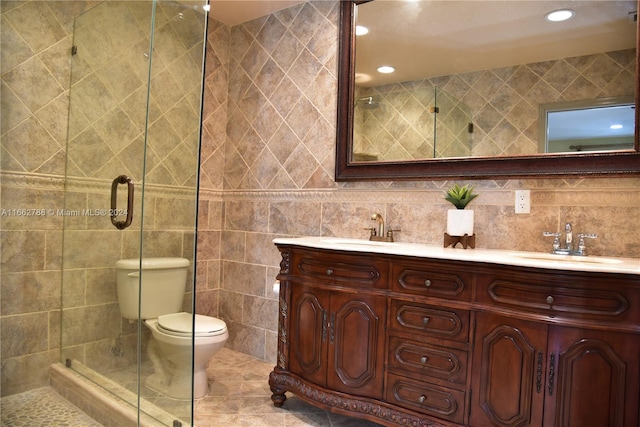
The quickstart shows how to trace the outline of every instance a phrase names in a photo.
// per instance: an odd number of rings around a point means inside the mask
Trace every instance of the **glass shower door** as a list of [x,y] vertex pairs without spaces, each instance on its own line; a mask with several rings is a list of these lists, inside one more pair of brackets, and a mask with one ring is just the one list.
[[[206,14],[203,9],[206,2],[155,1],[104,1],[75,19],[65,185],[63,256],[61,343],[63,363],[136,408],[140,417],[152,416],[166,425],[192,424],[192,394],[170,398],[146,386],[145,380],[161,366],[171,366],[163,357],[148,352],[151,334],[142,319],[123,318],[119,307],[114,267],[117,260],[156,257],[181,257],[189,260],[190,272],[180,310],[193,314],[193,289],[201,101]],[[193,341],[182,362],[191,367]]]

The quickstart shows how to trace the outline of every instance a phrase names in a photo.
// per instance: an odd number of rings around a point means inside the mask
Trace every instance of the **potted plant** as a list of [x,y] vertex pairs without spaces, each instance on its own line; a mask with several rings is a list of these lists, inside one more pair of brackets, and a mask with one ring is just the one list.
[[473,193],[474,188],[467,185],[461,187],[456,184],[447,190],[444,198],[453,204],[457,208],[448,210],[447,215],[447,234],[451,236],[456,236],[473,235],[474,217],[474,210],[465,210],[465,207],[474,199],[479,195]]

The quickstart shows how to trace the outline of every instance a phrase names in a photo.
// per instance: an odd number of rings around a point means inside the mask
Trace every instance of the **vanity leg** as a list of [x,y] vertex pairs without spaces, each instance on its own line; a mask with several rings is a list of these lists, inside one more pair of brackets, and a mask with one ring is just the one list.
[[282,407],[286,399],[285,390],[280,388],[276,386],[270,386],[272,393],[271,399],[273,403],[274,407],[278,408]]

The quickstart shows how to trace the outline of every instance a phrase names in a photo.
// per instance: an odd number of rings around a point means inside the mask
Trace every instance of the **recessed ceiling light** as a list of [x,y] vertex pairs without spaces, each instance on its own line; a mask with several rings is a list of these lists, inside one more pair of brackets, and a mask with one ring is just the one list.
[[546,15],[545,14],[545,19],[552,22],[559,22],[567,20],[574,16],[575,12],[573,10],[567,9],[562,9],[560,10],[556,10],[551,12]]
[[395,68],[391,66],[381,66],[377,68],[378,73],[379,72],[385,74],[393,73],[395,70]]
[[610,127],[610,129],[615,130],[624,128],[622,124],[612,124]]
[[356,35],[359,36],[363,35],[368,34],[369,31],[367,27],[359,25],[357,25],[356,28]]

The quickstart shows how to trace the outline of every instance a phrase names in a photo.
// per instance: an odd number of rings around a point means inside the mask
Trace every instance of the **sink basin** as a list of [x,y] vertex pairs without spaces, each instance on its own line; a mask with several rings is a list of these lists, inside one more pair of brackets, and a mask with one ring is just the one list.
[[532,253],[530,254],[518,254],[514,256],[524,259],[535,260],[540,260],[560,262],[590,263],[593,264],[620,264],[624,261],[618,259],[602,257],[579,256],[544,253]]
[[356,239],[338,238],[324,238],[323,242],[334,245],[349,246],[384,246],[393,245],[394,242],[373,241],[367,240]]

